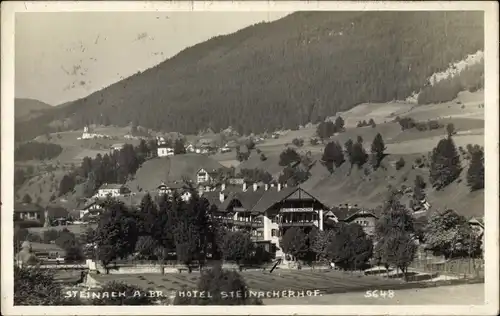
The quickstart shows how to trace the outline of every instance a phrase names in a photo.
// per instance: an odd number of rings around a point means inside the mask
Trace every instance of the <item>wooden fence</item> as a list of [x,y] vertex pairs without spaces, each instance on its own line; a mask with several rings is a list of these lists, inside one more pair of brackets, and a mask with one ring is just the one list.
[[462,278],[484,278],[484,259],[478,258],[465,258],[459,259],[437,261],[434,259],[426,259],[415,260],[409,267],[423,272],[432,273],[438,272],[441,275],[447,275]]

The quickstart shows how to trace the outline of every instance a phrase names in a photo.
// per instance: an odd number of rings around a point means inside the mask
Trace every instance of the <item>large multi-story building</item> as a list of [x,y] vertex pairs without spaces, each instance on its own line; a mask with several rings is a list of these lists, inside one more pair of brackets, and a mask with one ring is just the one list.
[[280,185],[254,185],[247,187],[245,183],[240,191],[236,192],[224,189],[219,192],[207,192],[207,197],[216,208],[212,213],[213,218],[231,229],[248,231],[255,242],[264,244],[265,248],[277,257],[283,257],[284,253],[279,246],[279,241],[286,231],[292,227],[302,227],[307,231],[315,227],[322,231],[324,216],[329,208],[317,198],[299,186],[293,187],[288,187]]

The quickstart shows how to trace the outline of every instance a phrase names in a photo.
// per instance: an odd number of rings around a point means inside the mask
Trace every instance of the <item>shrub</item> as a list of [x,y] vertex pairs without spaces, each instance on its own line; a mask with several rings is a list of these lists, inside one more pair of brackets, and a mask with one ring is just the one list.
[[399,170],[403,168],[405,164],[405,160],[401,157],[396,163],[395,166],[397,171],[398,170]]
[[[208,298],[190,298],[177,296],[174,301],[174,305],[261,305],[262,301],[259,299],[249,298],[246,294],[249,288],[241,275],[235,271],[223,270],[221,266],[219,265],[211,269],[201,272],[201,276],[198,283],[197,288],[200,291],[210,292],[212,297]],[[241,296],[239,295],[230,296],[229,293],[241,293]]]

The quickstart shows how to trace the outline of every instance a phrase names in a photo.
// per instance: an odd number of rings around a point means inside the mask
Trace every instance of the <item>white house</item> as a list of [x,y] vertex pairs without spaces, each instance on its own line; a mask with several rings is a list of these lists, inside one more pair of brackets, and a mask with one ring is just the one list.
[[114,151],[118,151],[122,149],[125,145],[124,143],[117,143],[119,144],[114,144],[111,146],[111,150]]
[[112,197],[116,197],[121,195],[122,194],[126,193],[126,188],[121,184],[109,184],[105,183],[99,188],[97,193],[97,197],[101,198]]
[[85,126],[81,137],[77,138],[80,139],[89,139],[100,138],[104,138],[108,136],[100,134],[94,133],[93,134],[88,126]]
[[215,170],[208,171],[202,168],[200,168],[196,174],[196,180],[198,184],[203,183],[209,183],[213,181],[213,178],[217,171]]
[[162,146],[157,148],[157,153],[158,157],[174,156],[174,149],[170,147],[164,147]]

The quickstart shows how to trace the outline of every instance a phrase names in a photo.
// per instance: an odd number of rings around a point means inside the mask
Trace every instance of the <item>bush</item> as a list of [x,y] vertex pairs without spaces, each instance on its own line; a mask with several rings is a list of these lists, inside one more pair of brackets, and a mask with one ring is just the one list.
[[295,138],[294,140],[293,138],[292,144],[296,146],[297,147],[302,147],[304,143],[304,140],[300,138]]
[[[259,299],[251,298],[246,295],[249,289],[245,281],[241,275],[235,271],[223,270],[220,265],[209,270],[203,271],[197,286],[198,291],[202,291],[209,292],[212,297],[208,298],[190,298],[177,296],[174,301],[174,305],[262,305],[262,301]],[[231,298],[230,293],[241,293],[241,296],[237,295]]]
[[395,166],[397,171],[398,170],[399,170],[403,168],[405,164],[405,160],[401,157],[396,163]]
[[260,158],[261,161],[263,161],[267,160],[267,158],[264,153],[261,153]]

